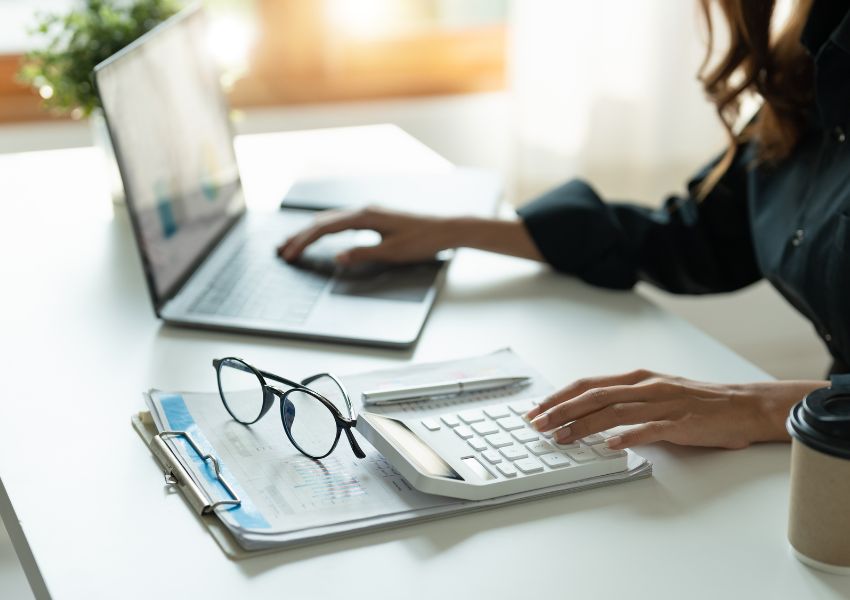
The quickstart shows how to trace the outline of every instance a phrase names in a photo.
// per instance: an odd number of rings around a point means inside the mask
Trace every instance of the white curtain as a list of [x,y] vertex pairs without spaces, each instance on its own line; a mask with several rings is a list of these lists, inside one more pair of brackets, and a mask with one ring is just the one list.
[[704,32],[697,0],[514,0],[512,7],[512,37],[510,60],[516,139],[517,197],[527,198],[572,176],[587,177],[606,197],[658,204],[666,193],[681,190],[686,178],[725,146],[725,136],[712,107],[705,99],[695,75],[704,55]]

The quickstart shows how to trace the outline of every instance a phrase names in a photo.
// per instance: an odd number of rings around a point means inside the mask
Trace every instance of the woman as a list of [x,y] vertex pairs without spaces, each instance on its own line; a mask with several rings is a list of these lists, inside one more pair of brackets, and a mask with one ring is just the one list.
[[[595,285],[626,290],[642,279],[674,293],[701,294],[736,290],[765,277],[816,327],[834,358],[833,373],[847,372],[850,361],[850,250],[850,50],[850,0],[801,0],[780,36],[768,35],[775,2],[767,0],[718,0],[731,34],[729,47],[715,68],[704,64],[699,76],[730,137],[729,150],[694,177],[685,196],[671,198],[657,212],[630,205],[604,203],[586,182],[571,181],[523,207],[516,222],[467,218],[437,219],[370,210],[322,215],[312,227],[287,240],[278,250],[286,261],[296,260],[305,247],[323,235],[346,229],[374,229],[383,236],[381,245],[354,249],[337,257],[344,266],[366,260],[402,262],[431,258],[438,250],[466,246],[542,261]],[[728,385],[702,383],[644,371],[580,380],[556,393],[529,414],[538,430],[556,430],[555,437],[562,444],[617,425],[636,425],[608,442],[615,449],[663,440],[690,445],[741,448],[754,442],[788,440],[784,422],[791,406],[811,390],[828,385],[827,381],[790,381]],[[743,96],[752,91],[764,100],[759,112],[741,131],[732,130]],[[701,1],[711,34],[711,0]]]

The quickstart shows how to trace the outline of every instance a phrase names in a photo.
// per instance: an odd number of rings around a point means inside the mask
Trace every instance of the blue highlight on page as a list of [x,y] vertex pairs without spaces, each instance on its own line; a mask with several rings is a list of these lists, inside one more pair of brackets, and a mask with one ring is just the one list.
[[[169,429],[188,432],[196,443],[205,452],[217,456],[210,444],[197,425],[188,409],[182,396],[178,394],[169,394],[158,397],[161,408]],[[269,529],[270,525],[237,482],[224,463],[220,461],[222,474],[241,500],[241,506],[218,509],[233,518],[240,527],[247,529]],[[218,480],[210,463],[197,455],[184,439],[179,439],[175,442],[183,444],[187,456],[191,457],[192,462],[197,472],[205,477],[207,490],[215,490],[217,499],[231,498],[228,493]]]

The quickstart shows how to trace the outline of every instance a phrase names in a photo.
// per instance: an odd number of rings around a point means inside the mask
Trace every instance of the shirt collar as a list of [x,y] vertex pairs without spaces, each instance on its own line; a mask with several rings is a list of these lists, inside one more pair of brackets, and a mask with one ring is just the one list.
[[850,10],[848,10],[841,22],[831,36],[832,42],[846,53],[850,54]]
[[814,0],[800,40],[812,56],[816,56],[825,44],[829,40],[846,52],[850,54],[850,0]]

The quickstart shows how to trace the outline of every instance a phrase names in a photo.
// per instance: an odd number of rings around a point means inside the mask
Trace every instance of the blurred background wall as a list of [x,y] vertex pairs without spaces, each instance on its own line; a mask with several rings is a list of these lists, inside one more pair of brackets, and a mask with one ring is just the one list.
[[[508,200],[517,205],[569,177],[587,177],[605,197],[657,206],[669,193],[680,193],[688,176],[723,148],[725,140],[712,108],[705,101],[695,75],[704,54],[704,33],[696,0],[675,2],[660,0],[598,0],[591,2],[545,0],[209,0],[212,19],[210,47],[222,64],[239,133],[393,122],[456,163],[497,169],[506,177]],[[819,377],[827,367],[828,357],[809,327],[764,283],[724,297],[680,298],[641,285],[639,291],[696,324],[771,373],[781,377]],[[91,130],[85,120],[51,116],[40,108],[38,94],[14,81],[22,53],[39,42],[26,31],[38,11],[60,11],[81,3],[77,0],[0,0],[0,153],[91,144]]]

